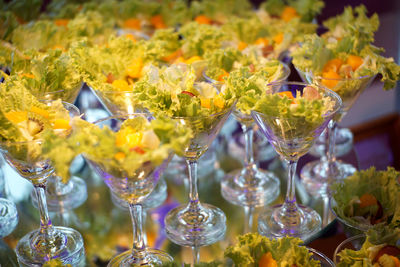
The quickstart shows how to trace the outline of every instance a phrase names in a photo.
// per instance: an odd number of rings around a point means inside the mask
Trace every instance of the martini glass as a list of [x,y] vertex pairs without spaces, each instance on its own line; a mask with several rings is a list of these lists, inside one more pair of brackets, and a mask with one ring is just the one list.
[[180,123],[192,129],[194,136],[190,141],[189,145],[185,150],[185,157],[188,168],[189,176],[189,203],[186,205],[182,205],[169,211],[165,219],[165,228],[167,236],[171,241],[179,245],[192,247],[194,254],[194,262],[199,262],[199,247],[212,244],[220,240],[224,237],[226,229],[226,217],[222,210],[214,206],[208,204],[200,203],[198,193],[197,183],[198,177],[197,168],[198,160],[207,150],[219,132],[232,110],[234,105],[228,106],[222,111],[208,116],[186,117],[175,117]]
[[[47,182],[46,191],[47,207],[50,212],[61,212],[64,210],[72,210],[82,205],[87,200],[87,187],[84,180],[76,176],[72,176],[67,183],[63,183],[60,177],[53,173],[49,178]],[[54,91],[36,94],[36,97],[45,101],[51,101],[60,99],[68,103],[74,103],[84,83],[80,83],[74,90],[63,90],[63,89]],[[35,192],[32,190],[31,199],[33,205],[38,209],[38,201]]]
[[[245,213],[245,227],[244,232],[248,232],[252,230],[253,220],[252,212],[254,208],[266,205],[274,201],[280,195],[280,181],[278,177],[271,172],[259,169],[254,159],[253,147],[254,125],[254,121],[250,114],[245,114],[236,108],[233,111],[234,118],[239,122],[243,132],[245,141],[245,152],[244,167],[241,169],[232,171],[225,176],[221,182],[221,192],[223,197],[230,202],[236,205],[243,206]],[[283,74],[280,78],[273,82],[280,82],[286,80],[290,73],[290,69],[283,63]]]
[[[84,252],[83,239],[79,232],[71,228],[53,226],[48,214],[45,190],[47,181],[54,171],[48,160],[43,159],[40,155],[42,140],[34,140],[22,142],[6,142],[0,143],[0,149],[9,165],[15,169],[22,177],[28,180],[33,184],[38,202],[38,206],[40,217],[40,228],[29,233],[20,239],[15,249],[20,266],[40,266],[52,259],[58,259],[64,264],[70,264],[73,266],[81,266],[84,262]],[[64,107],[70,112],[70,116],[79,116],[79,111],[74,105],[63,102]]]
[[[287,236],[292,236],[307,240],[319,231],[321,224],[321,218],[317,212],[296,202],[295,189],[295,176],[298,159],[309,151],[315,140],[321,133],[335,114],[338,112],[341,106],[341,99],[337,94],[330,90],[323,87],[318,87],[319,93],[324,97],[328,97],[334,104],[332,110],[323,115],[321,123],[309,123],[302,117],[290,117],[290,119],[281,115],[273,116],[254,111],[252,111],[252,116],[264,134],[276,150],[288,165],[288,178],[286,198],[284,203],[276,206],[269,207],[259,216],[258,227],[260,234],[276,238]],[[303,90],[308,84],[293,82],[282,82],[278,83],[270,83],[271,94],[288,91],[293,95],[302,94]]]
[[[157,266],[173,260],[171,256],[164,252],[156,249],[145,247],[143,227],[142,225],[143,219],[143,203],[153,190],[161,177],[162,171],[166,168],[170,157],[157,167],[149,162],[144,163],[141,168],[136,171],[132,176],[128,176],[123,170],[110,168],[107,163],[107,158],[100,162],[90,159],[90,156],[84,155],[93,169],[104,181],[113,193],[121,199],[129,203],[129,208],[133,226],[133,248],[123,253],[116,256],[109,262],[108,266]],[[137,113],[135,114],[123,115],[108,117],[94,123],[100,126],[108,126],[114,131],[118,131],[125,119],[142,116],[149,120],[153,119],[151,115],[144,113]]]
[[335,146],[336,145],[337,125],[345,115],[365,88],[369,86],[375,76],[365,76],[354,78],[330,79],[317,76],[315,77],[311,75],[309,79],[322,86],[325,86],[339,94],[343,102],[343,106],[339,113],[329,122],[327,130],[328,142],[327,146],[326,157],[322,157],[320,160],[311,162],[305,165],[301,171],[301,175],[302,181],[309,192],[317,194],[329,194],[328,187],[330,183],[343,179],[353,174],[357,170],[354,166],[336,159]]
[[17,209],[15,205],[12,201],[9,200],[4,198],[0,198],[0,238],[1,238],[8,235],[14,230],[18,223],[18,216]]

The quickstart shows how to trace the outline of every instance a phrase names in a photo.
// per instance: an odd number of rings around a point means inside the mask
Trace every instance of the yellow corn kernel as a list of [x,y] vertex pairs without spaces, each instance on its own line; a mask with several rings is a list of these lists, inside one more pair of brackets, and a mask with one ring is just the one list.
[[211,108],[211,100],[208,98],[202,98],[200,99],[201,105],[202,107],[207,108]]
[[215,106],[221,109],[224,108],[224,100],[220,97],[216,97],[213,102]]
[[37,107],[36,106],[32,106],[30,110],[30,111],[39,115],[40,115],[45,118],[49,118],[50,115],[48,111]]
[[112,82],[112,86],[121,91],[129,91],[130,89],[128,83],[124,80],[115,80]]
[[61,119],[55,119],[53,122],[53,129],[63,129],[67,130],[71,129],[70,121],[69,120]]
[[184,61],[188,64],[191,64],[197,61],[203,60],[202,59],[202,58],[198,56],[194,56]]
[[11,111],[7,113],[5,113],[5,117],[10,121],[17,124],[18,123],[22,122],[27,120],[27,112],[25,111]]
[[114,156],[115,159],[118,160],[122,160],[127,156],[122,152],[117,152]]
[[141,58],[139,58],[135,60],[127,67],[126,72],[127,75],[132,78],[139,78],[141,77],[141,73],[143,66],[143,62]]

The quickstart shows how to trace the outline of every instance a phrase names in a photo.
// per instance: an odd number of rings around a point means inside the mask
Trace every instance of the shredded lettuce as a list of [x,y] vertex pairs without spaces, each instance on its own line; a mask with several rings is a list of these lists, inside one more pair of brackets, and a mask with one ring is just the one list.
[[252,17],[252,7],[251,3],[247,0],[206,0],[200,1],[192,1],[190,5],[190,10],[193,17],[200,15],[205,15],[213,20],[221,23],[225,23],[229,17],[235,16],[242,17]]
[[[116,142],[117,134],[107,127],[101,128],[98,126],[77,118],[72,121],[73,132],[66,138],[58,137],[53,132],[49,131],[44,134],[45,141],[43,145],[43,152],[45,157],[51,159],[57,173],[63,180],[67,180],[69,176],[69,167],[72,161],[77,155],[82,154],[89,159],[103,166],[106,171],[118,177],[128,177],[136,180],[136,171],[145,164],[150,163],[155,166],[160,165],[164,160],[168,158],[171,152],[181,155],[191,136],[191,131],[182,125],[177,124],[174,120],[163,117],[158,117],[149,123],[145,117],[137,117],[125,120],[121,126],[121,130],[125,127],[130,127],[136,132],[154,131],[160,141],[160,145],[153,149],[143,148],[143,153],[139,153],[131,149],[127,146],[116,146]],[[115,157],[119,153],[124,153],[122,158]]]
[[277,262],[277,266],[294,266],[292,265],[301,266],[320,266],[319,262],[311,258],[311,254],[305,246],[302,246],[303,242],[299,238],[286,237],[278,239],[269,239],[256,233],[251,233],[239,236],[238,237],[238,243],[235,245],[227,248],[224,254],[227,257],[231,258],[236,266],[242,266],[255,267],[259,266],[259,262],[262,255],[266,253],[271,253],[273,259]]
[[337,215],[343,220],[350,224],[363,229],[372,227],[371,223],[362,217],[357,217],[356,213],[361,209],[357,208],[360,197],[367,193],[372,195],[381,203],[383,210],[383,215],[384,221],[375,225],[374,227],[384,224],[385,225],[392,225],[398,223],[400,219],[400,196],[400,186],[397,181],[400,173],[391,167],[388,167],[386,171],[378,171],[373,167],[369,168],[369,169],[357,172],[353,175],[347,178],[341,183],[335,183],[332,187],[332,196],[336,203],[334,210]]
[[270,15],[277,16],[281,16],[285,6],[289,6],[293,7],[300,16],[302,20],[306,22],[310,22],[320,13],[324,6],[324,2],[320,0],[290,0],[286,1],[282,0],[269,0],[261,3],[260,9],[266,10]]

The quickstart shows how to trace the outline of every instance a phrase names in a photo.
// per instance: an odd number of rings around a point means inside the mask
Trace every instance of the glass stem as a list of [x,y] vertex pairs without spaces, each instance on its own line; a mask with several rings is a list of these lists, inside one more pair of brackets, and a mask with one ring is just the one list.
[[328,133],[328,149],[327,153],[328,167],[328,177],[331,178],[337,177],[339,171],[337,167],[336,161],[335,148],[336,140],[337,124],[335,121],[331,120],[328,125],[328,129],[327,127]]
[[244,206],[245,221],[244,222],[244,233],[248,233],[252,231],[253,221],[253,217],[254,207],[248,206]]
[[253,133],[254,135],[253,127],[241,124],[244,135],[245,141],[245,154],[246,152],[245,159],[245,166],[246,168],[254,164],[253,144]]
[[34,187],[35,193],[37,198],[37,202],[40,218],[40,234],[43,234],[47,243],[51,243],[54,239],[54,229],[52,225],[52,222],[49,216],[48,211],[46,199],[46,192],[45,194],[46,185],[44,184],[35,184]]
[[295,177],[297,165],[297,160],[286,160],[288,167],[288,180],[286,198],[283,207],[287,213],[292,213],[297,211],[297,206],[295,192]]
[[197,213],[197,212],[200,208],[200,203],[198,195],[197,180],[197,160],[195,160],[189,159],[191,160],[187,160],[188,169],[189,173],[189,206],[190,212],[193,212]]
[[133,228],[133,242],[132,255],[135,260],[136,263],[140,263],[145,262],[145,256],[146,252],[144,238],[142,222],[143,214],[143,209],[141,204],[129,204],[129,209],[131,217]]
[[194,265],[199,263],[200,261],[200,248],[197,246],[193,247],[192,246],[193,260],[193,265],[191,266],[195,266]]

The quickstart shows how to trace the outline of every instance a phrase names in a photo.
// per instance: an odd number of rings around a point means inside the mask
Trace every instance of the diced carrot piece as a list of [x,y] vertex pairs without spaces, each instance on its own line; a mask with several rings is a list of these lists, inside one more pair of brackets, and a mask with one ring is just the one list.
[[339,81],[340,78],[341,80],[341,76],[335,72],[333,71],[327,71],[329,72],[325,72],[322,74],[323,80],[322,78],[322,83],[329,88],[332,89],[336,86]]
[[125,136],[125,141],[127,146],[131,148],[134,147],[138,146],[141,142],[143,134],[141,132],[137,132],[135,133],[130,133]]
[[202,24],[211,24],[212,22],[212,20],[206,16],[204,15],[200,15],[196,17],[195,20],[197,23]]
[[224,100],[220,97],[216,97],[213,102],[216,107],[221,109],[224,108]]
[[7,113],[5,113],[5,117],[10,121],[17,124],[18,123],[22,122],[27,120],[27,112],[25,111],[11,111]]
[[32,112],[42,116],[45,118],[49,118],[50,115],[48,111],[37,107],[36,106],[32,106],[30,110]]
[[188,59],[184,61],[188,64],[191,64],[197,61],[203,60],[202,59],[202,58],[198,56],[193,56]]
[[288,97],[290,99],[294,99],[293,94],[289,91],[281,91],[283,92],[278,92],[278,96],[279,95],[283,97]]
[[255,42],[256,45],[262,45],[266,46],[269,45],[269,40],[265,38],[259,37],[261,38],[258,38]]
[[50,49],[56,50],[60,50],[64,52],[66,51],[65,47],[61,45],[55,45]]
[[133,41],[134,43],[137,42],[137,41],[133,34],[129,33],[128,33],[124,35],[125,37]]
[[62,26],[66,27],[68,25],[69,21],[68,19],[57,19],[53,21],[55,22],[54,23],[58,26]]
[[395,264],[395,267],[400,267],[400,261],[397,257],[390,255],[391,258]]
[[112,86],[117,89],[121,91],[129,91],[130,89],[129,84],[124,80],[115,80],[112,82]]
[[169,55],[162,58],[162,60],[166,61],[167,62],[171,62],[178,58],[178,57],[182,56],[182,51],[181,49],[177,49],[177,50]]
[[248,46],[248,44],[244,42],[240,41],[238,44],[238,50],[242,51],[243,50]]
[[282,33],[280,33],[278,34],[273,37],[274,42],[277,44],[283,43],[282,42],[284,38],[284,34]]
[[258,263],[258,266],[261,267],[276,267],[278,266],[276,261],[277,260],[273,259],[271,252],[266,252],[268,253],[263,254],[260,259]]
[[377,205],[377,199],[371,194],[365,193],[367,194],[363,194],[360,198],[360,205],[359,203],[360,208],[369,207],[367,206]]
[[217,80],[219,81],[223,81],[224,79],[224,77],[228,77],[229,75],[229,73],[222,69],[222,71],[223,73],[218,76]]
[[347,64],[351,66],[353,71],[355,71],[359,66],[363,64],[363,59],[361,57],[353,55],[352,55],[348,56],[348,57],[346,61]]
[[211,99],[207,98],[202,98],[200,99],[201,105],[202,107],[210,109],[208,108],[211,108]]
[[118,160],[122,160],[126,157],[125,153],[121,152],[117,152],[114,156],[115,159]]
[[127,67],[126,72],[127,75],[132,78],[139,78],[141,77],[141,73],[143,66],[143,60],[140,58],[139,58],[135,60]]
[[108,73],[106,78],[107,78],[106,82],[112,84],[115,79],[115,78],[112,73]]
[[161,29],[166,28],[166,26],[161,15],[156,15],[152,17],[151,17],[150,21],[153,26],[157,29]]
[[34,79],[36,77],[32,74],[28,73],[23,73],[18,75],[21,77],[25,77]]
[[70,121],[69,120],[61,119],[55,119],[53,122],[53,129],[63,129],[67,130],[71,129]]
[[142,29],[141,28],[141,20],[136,18],[130,18],[126,20],[125,20],[123,24],[123,27],[126,28],[138,30]]
[[281,18],[286,22],[287,22],[296,17],[300,17],[299,16],[297,13],[296,9],[293,9],[295,8],[289,6],[285,6],[285,7],[281,15]]
[[330,60],[325,64],[323,68],[323,72],[326,72],[333,71],[337,73],[338,72],[340,68],[343,63],[343,61],[341,59],[337,58]]

